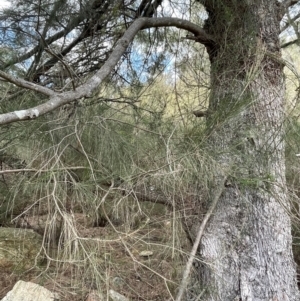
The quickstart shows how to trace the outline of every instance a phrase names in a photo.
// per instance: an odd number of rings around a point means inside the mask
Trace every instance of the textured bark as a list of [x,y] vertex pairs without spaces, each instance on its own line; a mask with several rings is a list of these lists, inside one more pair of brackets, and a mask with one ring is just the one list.
[[[208,149],[222,168],[230,167],[231,171],[213,216],[210,220],[201,242],[199,251],[204,263],[199,270],[200,277],[205,294],[202,300],[211,301],[263,301],[299,300],[292,250],[291,222],[288,213],[289,207],[285,179],[283,128],[284,106],[284,92],[283,67],[275,57],[280,57],[278,9],[275,1],[265,0],[216,1],[203,1],[210,15],[205,28],[217,43],[214,48],[207,48],[211,59],[212,87],[207,125],[209,134]],[[218,181],[218,172],[216,172],[216,182]]]
[[[291,248],[291,226],[288,211],[289,207],[285,179],[283,130],[284,92],[283,73],[279,49],[279,19],[282,15],[276,0],[201,0],[209,14],[204,30],[198,26],[185,20],[170,18],[140,18],[131,24],[117,44],[110,57],[98,72],[74,91],[59,93],[33,83],[16,78],[0,71],[0,77],[18,86],[39,92],[49,97],[47,101],[35,107],[8,113],[0,114],[0,125],[38,117],[82,97],[89,97],[114,68],[139,30],[147,28],[173,26],[187,30],[194,35],[191,39],[206,45],[211,62],[211,83],[212,87],[209,111],[205,115],[209,140],[207,146],[209,152],[219,164],[221,170],[216,170],[215,180],[211,184],[211,199],[219,189],[226,172],[230,170],[214,213],[209,222],[200,245],[199,251],[204,263],[199,272],[205,294],[201,299],[208,301],[276,301],[299,300],[294,263]],[[191,227],[190,232],[196,237],[196,227]]]

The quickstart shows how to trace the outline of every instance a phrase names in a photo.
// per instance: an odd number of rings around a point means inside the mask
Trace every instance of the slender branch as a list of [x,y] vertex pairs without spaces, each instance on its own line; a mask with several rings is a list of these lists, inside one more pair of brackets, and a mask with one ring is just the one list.
[[[78,44],[86,37],[85,34],[86,33],[84,33],[80,35],[67,46],[60,52],[55,54],[53,51],[52,55],[53,57],[49,59],[38,68],[34,73],[33,79],[36,80],[41,75],[45,74],[51,68],[61,59],[65,56]],[[46,48],[45,51],[47,51]]]
[[281,46],[282,49],[294,44],[298,43],[300,41],[297,39],[290,41],[283,44]]
[[45,48],[45,51],[50,54],[63,64],[63,65],[66,69],[69,75],[72,80],[71,81],[74,92],[76,90],[74,78],[71,71],[69,66],[65,63],[63,59],[59,58],[60,57],[56,55],[53,51],[48,48]]
[[214,42],[213,38],[209,35],[200,27],[189,21],[176,18],[139,18],[133,22],[120,39],[109,57],[102,67],[88,81],[77,88],[76,91],[70,91],[62,93],[56,93],[49,89],[12,76],[0,71],[0,77],[4,78],[17,85],[24,88],[33,90],[50,96],[50,99],[46,102],[37,106],[28,109],[11,112],[3,114],[0,114],[0,124],[6,124],[18,121],[33,119],[50,112],[60,107],[73,101],[86,97],[90,97],[103,81],[113,70],[121,58],[136,35],[140,30],[155,27],[175,27],[187,30],[195,35],[200,43],[206,44],[213,44]]
[[291,23],[295,22],[300,16],[300,12],[298,13],[293,17],[288,19],[285,24],[281,29],[281,33],[282,32],[287,29],[287,28],[291,26]]
[[43,94],[48,96],[52,96],[56,93],[50,89],[47,88],[22,79],[8,74],[0,70],[0,77],[8,81],[9,82],[14,84],[20,87],[35,91]]
[[192,250],[190,254],[190,256],[185,268],[181,283],[179,287],[179,291],[176,298],[176,301],[181,301],[182,298],[187,286],[190,273],[194,259],[200,243],[202,237],[207,224],[211,216],[215,209],[219,199],[224,189],[224,184],[226,180],[227,176],[224,176],[224,177],[217,186],[213,193],[211,205],[207,213],[206,213],[197,233],[197,236],[193,245]]
[[177,18],[171,18],[165,17],[167,18],[153,18],[155,19],[147,18],[141,18],[136,21],[143,19],[145,24],[141,29],[144,29],[154,27],[176,27],[182,29],[184,29],[194,34],[195,38],[197,38],[197,42],[199,42],[205,44],[215,44],[214,38],[206,33],[205,30],[200,27],[194,23],[190,22],[191,21],[184,20]]
[[43,170],[41,169],[25,169],[27,168],[21,169],[16,169],[2,170],[0,171],[0,175],[7,174],[17,173],[24,172],[36,172],[40,173],[51,172],[61,171],[70,170],[74,170],[89,169],[89,167],[78,166],[76,167],[69,167],[54,169]]

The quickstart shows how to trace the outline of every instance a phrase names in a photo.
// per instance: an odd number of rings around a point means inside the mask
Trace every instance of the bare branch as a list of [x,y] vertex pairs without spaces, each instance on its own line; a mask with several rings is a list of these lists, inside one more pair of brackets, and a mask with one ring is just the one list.
[[110,56],[101,68],[84,84],[80,86],[74,91],[70,91],[62,93],[56,93],[49,89],[12,76],[0,71],[0,77],[1,77],[17,85],[26,89],[30,89],[44,94],[50,96],[50,99],[46,102],[35,107],[23,110],[0,114],[0,124],[6,124],[18,121],[33,119],[50,112],[66,104],[78,99],[91,96],[92,94],[103,81],[113,70],[119,61],[129,45],[140,30],[155,27],[175,27],[187,30],[195,35],[198,41],[206,45],[214,44],[213,38],[206,33],[203,29],[190,21],[174,18],[140,18],[135,20],[125,32],[122,38],[120,38]]
[[281,29],[281,33],[282,32],[288,28],[290,25],[291,27],[291,24],[297,20],[300,16],[300,12],[297,14],[292,18],[289,18],[285,24]]
[[9,82],[14,84],[20,87],[35,91],[43,94],[48,96],[52,96],[56,93],[52,91],[52,90],[33,83],[14,76],[8,74],[0,70],[0,77],[8,81]]
[[200,27],[194,23],[190,22],[191,21],[184,20],[177,18],[169,18],[165,17],[167,18],[158,18],[150,19],[140,18],[145,20],[145,24],[141,29],[149,28],[154,27],[176,27],[182,29],[184,29],[194,34],[195,38],[196,38],[197,42],[199,42],[206,45],[209,44],[215,44],[214,38],[206,33],[205,30]]
[[300,41],[297,39],[290,41],[283,44],[281,46],[282,49],[294,44],[298,43]]
[[72,80],[71,81],[73,89],[73,90],[77,90],[76,89],[74,81],[74,78],[71,71],[69,66],[63,61],[65,60],[63,60],[52,51],[48,48],[45,48],[45,51],[50,54],[59,61],[63,64],[67,71],[69,75]]
[[0,175],[18,173],[32,172],[41,173],[51,172],[62,171],[66,171],[76,170],[89,169],[89,167],[80,166],[77,166],[73,167],[69,167],[53,169],[44,170],[42,169],[26,169],[28,168],[20,169],[12,169],[2,170],[0,171]]

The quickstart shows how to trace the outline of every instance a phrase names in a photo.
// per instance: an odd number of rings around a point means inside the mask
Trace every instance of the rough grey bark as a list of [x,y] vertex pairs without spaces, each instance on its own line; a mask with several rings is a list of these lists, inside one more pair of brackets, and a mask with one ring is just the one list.
[[[102,68],[88,81],[74,91],[63,93],[57,93],[44,87],[12,77],[0,71],[1,77],[21,87],[39,92],[49,97],[48,101],[36,107],[0,115],[0,124],[4,124],[38,117],[74,100],[89,96],[113,69],[138,31],[150,27],[174,26],[185,29],[194,34],[193,39],[207,46],[211,62],[211,78],[212,90],[209,109],[205,114],[207,119],[208,141],[207,148],[223,170],[230,171],[214,213],[204,234],[199,251],[204,263],[203,267],[199,270],[206,301],[260,301],[299,300],[294,264],[291,249],[291,226],[288,214],[288,204],[285,179],[283,130],[284,98],[283,67],[281,63],[278,37],[279,33],[279,18],[282,14],[277,2],[269,0],[202,0],[209,14],[204,31],[196,25],[187,21],[170,18],[155,19],[143,18],[137,19],[127,30]],[[215,180],[211,185],[212,195],[223,177],[223,172],[216,171]]]
[[[284,92],[283,65],[275,57],[280,57],[278,7],[275,1],[265,0],[217,1],[202,1],[209,13],[206,29],[216,42],[215,47],[208,49],[211,62],[211,78],[212,88],[207,120],[209,139],[207,147],[219,164],[231,170],[214,214],[209,223],[201,242],[199,252],[204,263],[199,270],[206,301],[260,301],[299,300],[295,269],[292,253],[291,221],[288,212],[289,207],[285,180],[283,119],[284,115]],[[216,183],[219,177],[216,171]]]

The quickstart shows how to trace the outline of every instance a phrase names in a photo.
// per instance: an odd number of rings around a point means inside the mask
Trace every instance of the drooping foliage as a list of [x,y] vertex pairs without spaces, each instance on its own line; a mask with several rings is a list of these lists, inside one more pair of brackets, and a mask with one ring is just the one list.
[[[44,236],[43,251],[49,266],[38,268],[51,272],[44,277],[53,279],[63,271],[68,271],[73,276],[65,293],[85,293],[94,288],[104,291],[117,277],[130,279],[128,286],[121,291],[135,297],[144,294],[142,298],[165,300],[175,294],[181,277],[181,265],[190,247],[187,238],[191,240],[187,224],[192,225],[207,209],[206,199],[209,192],[209,183],[220,167],[205,146],[210,134],[205,119],[211,85],[209,59],[205,46],[198,43],[183,31],[171,28],[154,28],[140,31],[106,82],[89,97],[74,101],[36,120],[2,126],[0,130],[0,158],[2,166],[0,221],[2,226],[15,225],[34,229]],[[140,17],[184,17],[203,27],[207,16],[201,4],[176,1],[145,0],[139,1],[108,1],[102,0],[71,1],[18,0],[0,14],[0,29],[2,70],[58,92],[74,91],[103,66],[124,32],[134,20]],[[37,92],[22,89],[4,81],[1,85],[1,113],[36,106],[48,98]],[[293,159],[296,148],[298,122],[294,116],[289,124],[288,162],[293,168],[288,169],[288,175],[296,200],[298,192],[294,181],[298,176],[298,168]],[[136,267],[138,275],[147,270],[141,279],[149,284],[135,289],[133,271]],[[139,255],[144,248],[162,255],[144,262]],[[193,110],[203,113],[203,118],[195,118]],[[155,295],[148,287],[159,285]],[[231,112],[231,117],[240,112],[240,107]],[[40,222],[41,216],[46,219],[47,223]],[[10,174],[6,170],[16,170]]]

